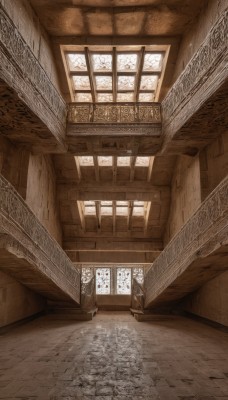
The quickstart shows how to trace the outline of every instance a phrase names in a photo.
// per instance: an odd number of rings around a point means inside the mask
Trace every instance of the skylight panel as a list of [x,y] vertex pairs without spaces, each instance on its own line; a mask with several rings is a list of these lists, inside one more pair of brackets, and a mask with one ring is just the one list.
[[150,92],[152,93],[139,93],[139,101],[142,102],[153,102],[155,98],[154,95],[154,93]]
[[110,54],[93,54],[92,57],[93,68],[95,72],[100,72],[111,71],[112,69],[112,55]]
[[117,206],[116,209],[116,215],[119,216],[128,216],[128,207]]
[[112,90],[112,77],[110,76],[97,76],[95,77],[96,85],[97,90]]
[[92,98],[91,93],[81,93],[79,92],[75,94],[75,101],[78,102],[92,102]]
[[98,162],[99,166],[112,166],[112,156],[98,156]]
[[138,206],[141,207],[143,206],[144,208],[145,202],[143,201],[136,201],[138,200],[134,201],[134,206]]
[[94,161],[92,156],[79,156],[78,159],[79,157],[79,162],[80,166],[94,166]]
[[87,66],[86,62],[85,55],[81,53],[69,53],[71,54],[67,54],[68,64],[69,62],[69,67],[70,71],[87,71]]
[[97,101],[100,102],[112,102],[113,100],[113,94],[109,93],[98,93],[97,96]]
[[96,207],[94,206],[86,206],[84,210],[85,216],[95,216],[96,214]]
[[113,208],[112,207],[102,206],[101,207],[101,215],[106,216],[112,216],[113,210]]
[[91,200],[87,201],[84,201],[84,206],[95,206],[95,201]]
[[134,93],[132,92],[127,92],[125,93],[117,93],[117,102],[133,102],[134,100]]
[[142,167],[148,167],[149,165],[149,163],[150,157],[146,156],[138,156],[136,159],[136,161],[135,166]]
[[144,59],[143,71],[160,71],[162,67],[162,54],[156,53],[146,53]]
[[89,77],[88,76],[84,76],[74,75],[73,78],[74,86],[76,90],[91,90],[90,85]]
[[116,205],[119,206],[128,206],[128,201],[116,201]]
[[158,76],[156,75],[142,75],[141,80],[140,86],[140,90],[155,90],[157,85],[158,80]]
[[134,206],[133,209],[133,211],[132,215],[135,216],[142,216],[143,218],[144,214],[144,207],[138,207]]
[[138,58],[137,54],[129,54],[125,53],[127,54],[117,54],[117,70],[121,72],[135,72],[137,68],[137,64]]
[[123,167],[130,166],[130,157],[117,157],[117,166],[119,167]]
[[125,75],[123,76],[118,76],[118,90],[134,90],[135,80],[135,76],[129,76]]
[[112,204],[112,201],[101,201],[101,206],[112,206],[113,202]]

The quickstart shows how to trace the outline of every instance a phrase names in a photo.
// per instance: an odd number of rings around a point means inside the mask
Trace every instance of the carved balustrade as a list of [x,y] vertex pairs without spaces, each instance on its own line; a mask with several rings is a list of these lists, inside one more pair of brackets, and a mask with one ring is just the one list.
[[131,308],[135,310],[138,310],[143,311],[144,309],[145,293],[144,289],[144,285],[139,283],[136,278],[133,278],[132,286],[131,301]]
[[68,118],[68,122],[75,124],[86,124],[90,123],[107,124],[154,124],[161,124],[161,119],[160,104],[156,103],[114,103],[110,104],[96,103],[91,104],[79,103],[72,103],[69,105]]
[[40,273],[44,277],[62,290],[62,292],[78,303],[80,303],[80,272],[73,265],[69,258],[56,241],[52,238],[48,232],[36,217],[18,193],[8,181],[4,177],[0,175],[0,233],[6,234],[11,238],[20,250],[20,256],[33,261],[33,268],[35,265],[35,271]]
[[[228,217],[228,177],[226,177],[208,197],[204,201],[195,213],[169,243],[155,261],[145,276],[145,292],[146,290],[145,306],[159,305],[180,299],[197,288],[201,284],[212,278],[227,268],[227,263],[223,261],[216,266],[216,259],[207,265],[203,261],[221,247],[227,245],[228,229],[227,221]],[[223,256],[224,257],[227,251],[226,249]],[[205,264],[207,268],[205,271]]]
[[89,281],[85,282],[81,282],[81,308],[84,310],[90,310],[95,308],[96,304],[96,297],[95,280],[95,276],[93,276]]

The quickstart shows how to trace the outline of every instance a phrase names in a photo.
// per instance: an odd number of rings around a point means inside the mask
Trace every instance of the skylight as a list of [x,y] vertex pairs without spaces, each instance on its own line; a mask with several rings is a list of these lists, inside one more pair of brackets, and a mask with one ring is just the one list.
[[78,159],[79,157],[79,162],[80,166],[94,166],[94,161],[93,156],[79,156]]
[[117,166],[119,167],[123,167],[130,166],[130,157],[117,157]]
[[79,102],[121,102],[149,102],[158,101],[159,92],[166,64],[166,51],[168,54],[169,46],[164,46],[155,45],[143,47],[137,46],[123,46],[114,48],[109,46],[106,51],[104,46],[100,48],[92,46],[88,47],[68,45],[64,47],[65,66],[71,93],[72,101]]
[[112,166],[112,156],[98,156],[98,162],[99,166]]
[[146,156],[138,156],[136,159],[136,161],[135,166],[138,167],[148,167],[149,165],[150,157]]

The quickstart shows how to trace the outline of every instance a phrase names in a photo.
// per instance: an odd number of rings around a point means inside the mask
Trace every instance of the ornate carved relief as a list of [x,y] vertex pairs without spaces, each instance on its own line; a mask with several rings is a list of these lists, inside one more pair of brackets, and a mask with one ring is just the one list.
[[188,64],[171,89],[162,103],[163,119],[164,124],[168,123],[180,106],[183,107],[183,104],[189,100],[188,94],[191,93],[191,98],[199,87],[199,82],[204,82],[212,73],[217,68],[217,64],[221,62],[221,56],[227,53],[228,22],[228,10],[226,10],[211,30],[203,43]]
[[16,91],[18,95],[33,111],[42,120],[47,124],[50,130],[54,119],[56,126],[55,135],[63,135],[66,118],[66,105],[63,99],[50,80],[48,76],[34,55],[30,48],[26,43],[13,23],[4,10],[0,3],[0,55],[1,59],[0,76],[6,83]]
[[41,272],[54,282],[74,300],[80,303],[80,272],[75,268],[66,254],[54,239],[48,233],[13,187],[0,175],[0,213],[1,229],[8,234],[17,242],[33,255],[36,254],[37,258],[41,264],[37,265],[37,269],[42,268]]
[[[177,235],[171,241],[157,258],[154,263],[145,276],[146,302],[146,307],[166,290],[173,283],[176,278],[185,272],[190,264],[196,259],[201,256],[201,251],[206,244],[212,242],[212,250],[214,249],[213,238],[221,233],[227,239],[228,193],[228,176],[220,184],[202,204],[198,210],[189,220]],[[187,284],[183,291],[185,295],[187,292]],[[176,288],[176,295],[178,295],[178,291]]]
[[68,123],[73,124],[91,123],[107,124],[111,124],[115,123],[120,124],[161,124],[161,119],[160,104],[156,103],[128,103],[122,104],[118,103],[114,103],[110,105],[95,103],[97,104],[87,104],[89,105],[72,103],[69,106],[68,119]]

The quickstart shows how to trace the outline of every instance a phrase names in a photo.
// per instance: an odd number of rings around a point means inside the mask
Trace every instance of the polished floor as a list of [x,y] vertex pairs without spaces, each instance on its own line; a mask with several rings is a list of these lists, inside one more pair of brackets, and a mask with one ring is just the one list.
[[49,316],[40,318],[0,335],[0,399],[39,399],[122,400],[160,399],[165,400],[172,400],[176,399],[187,400],[197,399],[201,400],[228,399],[228,334],[190,319],[179,317],[162,317],[152,322],[138,322],[128,313],[100,312],[91,322],[78,322],[66,320],[53,320]]

